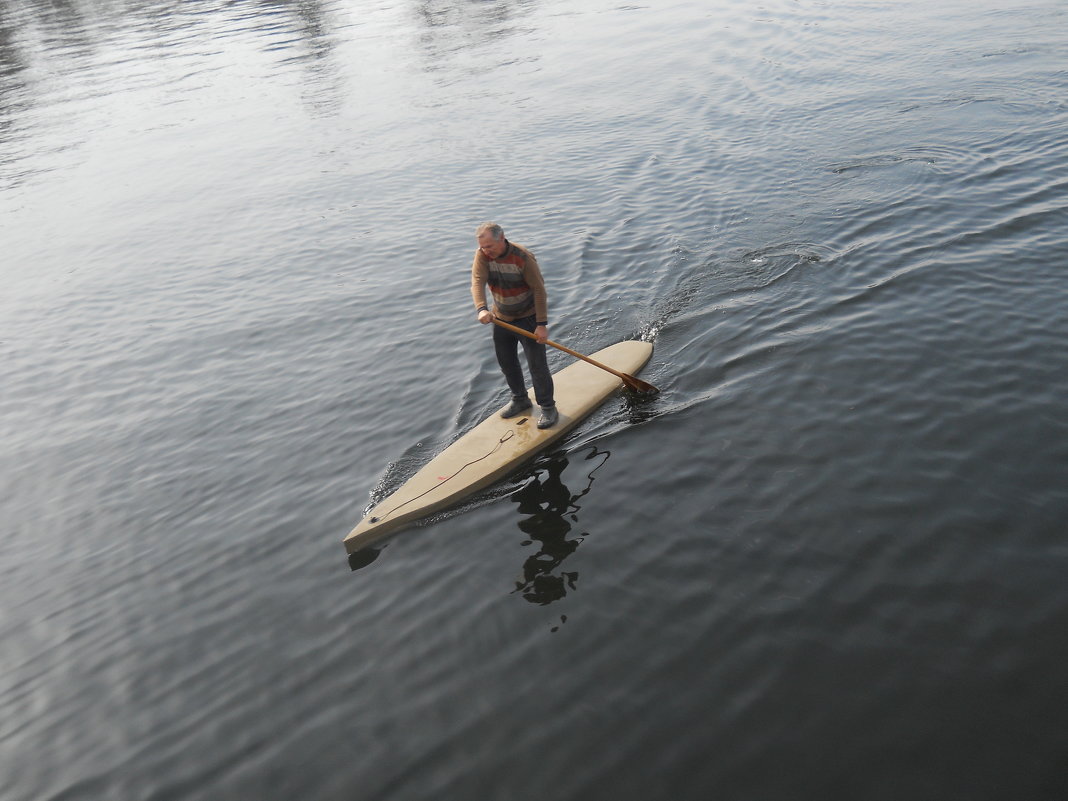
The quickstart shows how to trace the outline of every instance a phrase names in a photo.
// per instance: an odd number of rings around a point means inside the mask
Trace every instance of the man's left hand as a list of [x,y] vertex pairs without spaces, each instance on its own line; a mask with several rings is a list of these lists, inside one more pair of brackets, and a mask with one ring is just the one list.
[[548,331],[546,326],[542,325],[539,325],[535,328],[534,333],[538,342],[543,344],[547,341],[548,337]]

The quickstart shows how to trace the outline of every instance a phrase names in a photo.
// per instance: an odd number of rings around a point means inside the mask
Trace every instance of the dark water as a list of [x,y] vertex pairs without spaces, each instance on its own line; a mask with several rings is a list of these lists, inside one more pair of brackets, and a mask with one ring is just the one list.
[[[651,5],[547,2],[8,2],[0,2],[0,501],[0,797],[6,799],[1062,799],[1068,796],[1068,19],[1063,3],[785,2]],[[504,401],[504,387],[466,292],[474,227],[490,218],[538,254],[550,287],[552,337],[585,353],[634,335],[656,343],[645,378],[663,389],[653,402],[613,399],[555,450],[466,506],[399,535],[353,573],[340,542],[368,505]]]

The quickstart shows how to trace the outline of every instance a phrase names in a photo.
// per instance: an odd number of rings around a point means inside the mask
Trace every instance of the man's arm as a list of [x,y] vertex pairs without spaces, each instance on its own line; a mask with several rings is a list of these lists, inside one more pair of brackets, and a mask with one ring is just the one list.
[[479,322],[486,324],[492,322],[493,314],[488,308],[485,291],[486,283],[488,279],[488,271],[485,261],[480,252],[476,252],[472,266],[472,275],[471,290],[472,298],[478,314]]
[[547,293],[539,266],[535,257],[530,251],[525,251],[526,265],[524,271],[524,277],[534,296],[536,327],[534,333],[540,343],[544,343],[548,338],[547,324],[548,308]]

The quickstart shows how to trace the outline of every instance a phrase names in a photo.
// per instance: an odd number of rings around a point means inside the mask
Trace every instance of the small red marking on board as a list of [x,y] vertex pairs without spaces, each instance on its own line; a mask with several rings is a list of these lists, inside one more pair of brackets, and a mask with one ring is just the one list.
[[448,479],[450,477],[448,476],[439,476],[437,477],[439,481],[444,481]]

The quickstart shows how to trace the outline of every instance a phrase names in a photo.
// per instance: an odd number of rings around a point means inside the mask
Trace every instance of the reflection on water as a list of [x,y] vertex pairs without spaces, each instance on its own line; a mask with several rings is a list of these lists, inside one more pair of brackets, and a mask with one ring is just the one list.
[[381,553],[381,548],[364,548],[348,555],[348,563],[351,571],[359,570],[368,566],[378,559]]
[[[526,600],[539,605],[547,605],[566,596],[568,590],[575,590],[578,576],[577,571],[558,571],[564,560],[575,551],[586,535],[568,539],[574,523],[578,522],[579,500],[589,493],[597,470],[607,461],[611,452],[588,445],[589,451],[583,458],[588,461],[599,460],[586,474],[584,489],[574,494],[563,482],[561,476],[570,463],[568,457],[561,452],[550,456],[534,465],[531,479],[509,497],[518,505],[518,512],[527,516],[518,523],[520,530],[530,537],[522,542],[523,548],[540,543],[538,552],[528,557],[523,565],[522,578],[516,582],[516,592],[520,592]],[[367,547],[348,555],[348,565],[353,572],[375,563],[383,549]],[[444,513],[446,517],[468,511],[465,507],[458,507]],[[513,480],[523,480],[521,475]]]
[[[333,14],[330,5],[319,2],[301,2],[290,5],[282,3],[281,10],[293,16],[293,28],[297,36],[298,52],[287,60],[293,63],[299,63],[303,72],[302,87],[302,98],[306,108],[311,114],[322,117],[334,115],[340,112],[347,97],[346,78],[336,52],[337,42],[337,30],[345,24]],[[287,41],[283,46],[290,46]]]
[[[7,165],[83,146],[111,124],[115,124],[115,109],[137,92],[150,107],[159,100],[145,90],[170,88],[165,103],[174,103],[176,93],[196,92],[212,86],[229,91],[228,74],[247,82],[248,70],[263,66],[262,78],[297,76],[306,110],[315,115],[338,112],[348,93],[336,56],[337,32],[347,23],[334,12],[334,4],[314,0],[237,3],[206,7],[189,4],[150,2],[110,5],[71,2],[19,3],[0,0],[0,144],[24,140],[31,150],[5,149],[0,161],[5,167],[2,186],[16,186],[32,175],[57,169],[57,164],[18,169]],[[250,55],[256,50],[268,57],[263,63]]]
[[598,460],[585,476],[585,486],[575,494],[562,482],[562,475],[570,460],[562,454],[553,456],[538,465],[532,479],[510,499],[518,505],[518,511],[526,517],[518,523],[520,530],[531,538],[521,543],[525,548],[538,543],[539,549],[524,560],[521,578],[517,580],[515,592],[521,594],[525,600],[538,605],[548,605],[563,598],[577,587],[578,573],[561,569],[564,562],[577,549],[589,532],[569,538],[573,525],[578,522],[579,500],[591,490],[596,471],[607,461],[610,452],[592,447],[584,457],[587,461]]
[[[414,15],[419,33],[416,48],[424,63],[425,72],[434,75],[435,82],[441,87],[498,67],[524,62],[538,62],[540,55],[536,49],[517,56],[515,49],[507,46],[508,40],[519,34],[531,31],[518,24],[527,18],[533,9],[532,4],[525,2],[507,2],[479,3],[469,2],[444,5],[422,1],[414,7]],[[492,48],[500,48],[500,58],[487,54],[486,60],[468,64],[469,53],[476,49],[486,54]]]

